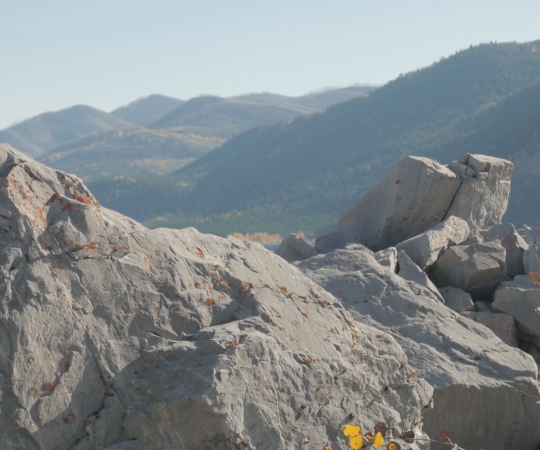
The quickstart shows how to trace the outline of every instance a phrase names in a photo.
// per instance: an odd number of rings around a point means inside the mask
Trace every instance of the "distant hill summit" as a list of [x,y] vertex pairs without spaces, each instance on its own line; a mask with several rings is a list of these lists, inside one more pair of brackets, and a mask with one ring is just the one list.
[[263,124],[271,124],[290,119],[302,114],[313,113],[314,109],[298,105],[284,103],[282,104],[266,103],[255,101],[222,98],[214,96],[202,96],[191,99],[167,115],[147,126],[153,129],[185,127],[190,131],[203,134],[212,133],[215,137],[228,138],[239,133]]
[[56,112],[48,112],[34,117],[0,131],[0,143],[7,143],[33,157],[37,157],[49,150],[64,143],[79,139],[94,133],[117,129],[128,129],[132,124],[120,118],[89,106],[83,105],[78,105]]
[[[512,97],[528,99],[526,91],[540,84],[540,41],[523,44],[486,44],[464,50],[429,67],[402,76],[370,94],[328,108],[325,112],[299,117],[290,122],[254,129],[233,138],[216,150],[163,179],[130,184],[117,181],[92,186],[102,204],[155,225],[150,219],[161,215],[168,219],[167,226],[180,227],[193,225],[201,230],[221,234],[260,231],[286,233],[293,231],[316,231],[334,224],[342,210],[354,203],[382,178],[404,155],[428,156],[446,163],[461,156],[466,151],[508,157],[520,151],[522,144],[509,138],[520,133],[520,122],[510,119],[519,103],[512,107]],[[506,147],[478,148],[478,140],[496,130],[507,133]],[[532,137],[540,131],[539,117],[527,121],[531,126],[529,152],[537,154],[540,150]],[[499,145],[491,138],[490,145]],[[496,121],[494,111],[501,115]]]
[[306,107],[318,110],[324,109],[328,107],[374,91],[378,86],[362,85],[332,89],[330,88],[296,97],[287,96],[270,93],[254,93],[232,97],[235,99],[266,103],[281,104],[292,104]]
[[125,106],[118,108],[110,113],[128,122],[139,125],[146,125],[159,119],[177,108],[185,102],[185,101],[162,95],[155,94],[134,101]]

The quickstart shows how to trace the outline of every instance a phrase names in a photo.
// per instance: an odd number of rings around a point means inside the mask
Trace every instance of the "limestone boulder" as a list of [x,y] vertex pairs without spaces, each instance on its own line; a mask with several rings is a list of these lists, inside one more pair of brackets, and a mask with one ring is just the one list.
[[493,311],[492,306],[492,302],[482,301],[476,301],[478,302],[474,302],[475,306],[475,311],[478,312],[483,312],[492,313]]
[[466,221],[452,216],[421,234],[398,244],[396,248],[405,252],[413,262],[423,270],[428,269],[435,263],[440,256],[449,246],[461,244],[469,235],[469,227]]
[[453,171],[431,159],[411,156],[403,159],[391,173],[375,188],[342,214],[337,225],[337,229],[352,236],[356,240],[374,251],[385,249],[422,233],[440,222],[444,217],[461,183],[461,178]]
[[351,419],[367,428],[385,420],[396,433],[420,425],[422,409],[430,403],[433,389],[417,374],[394,336],[354,319],[339,301],[281,258],[256,244],[201,234],[194,230],[148,229],[120,215],[101,208],[80,180],[64,173],[48,169],[7,146],[0,146],[0,245],[3,258],[0,275],[0,449],[5,450],[181,450],[286,449],[303,447],[306,439],[318,448],[331,443],[346,445],[341,429]]
[[507,160],[484,155],[472,154],[467,154],[460,160],[450,164],[449,168],[458,173],[463,181],[447,212],[447,217],[454,216],[464,219],[468,222],[472,234],[476,234],[480,230],[501,223],[502,217],[506,211],[510,192],[511,178],[514,168],[513,163]]
[[369,252],[337,250],[325,255],[320,255],[300,263],[298,267],[319,285],[337,297],[353,317],[355,322],[367,324],[383,329],[394,337],[407,354],[409,363],[414,366],[416,375],[425,377],[435,389],[433,409],[424,413],[424,428],[432,437],[439,436],[442,430],[450,430],[452,437],[462,448],[500,450],[511,448],[535,449],[540,440],[540,430],[537,425],[540,418],[540,403],[522,392],[538,397],[537,367],[532,357],[519,350],[506,345],[488,328],[472,321],[445,307],[425,288],[406,281],[379,265]]
[[490,300],[493,293],[499,284],[508,279],[506,264],[506,250],[497,242],[482,243],[463,246],[454,246],[447,249],[433,266],[429,276],[437,287],[451,286],[460,288],[470,293],[475,301]]
[[540,347],[540,289],[527,289],[519,287],[502,287],[495,292],[494,299],[492,307],[494,311],[509,314],[514,318],[521,338],[531,342]]
[[540,273],[540,222],[537,227],[531,243],[530,247],[526,253],[524,253],[524,264],[526,273],[535,272]]
[[347,244],[354,243],[354,239],[347,233],[340,231],[336,230],[316,237],[315,244],[315,249],[320,253],[326,253],[335,249],[339,249],[344,248]]
[[522,238],[516,230],[513,224],[507,223],[495,225],[486,230],[481,232],[484,242],[498,242],[506,249],[506,259],[507,273],[512,277],[519,275],[523,275],[525,272],[523,261],[523,254],[529,247],[525,240]]
[[445,305],[456,312],[475,311],[475,305],[472,299],[470,294],[466,292],[461,289],[450,286],[448,286],[440,289],[439,291],[444,300]]
[[409,257],[402,249],[398,253],[398,257],[399,269],[398,273],[400,277],[406,280],[417,284],[424,287],[430,291],[440,302],[444,303],[444,299],[424,271],[421,270]]
[[318,254],[318,252],[303,239],[296,234],[293,233],[288,235],[284,238],[275,252],[279,256],[289,262],[305,260]]
[[510,346],[517,347],[519,342],[519,337],[514,319],[510,314],[487,312],[463,312],[462,315],[472,320],[489,328],[495,335],[501,339],[501,341]]
[[398,255],[397,249],[394,247],[390,247],[388,248],[374,253],[374,257],[377,262],[382,266],[388,268],[388,270],[394,273],[397,271]]

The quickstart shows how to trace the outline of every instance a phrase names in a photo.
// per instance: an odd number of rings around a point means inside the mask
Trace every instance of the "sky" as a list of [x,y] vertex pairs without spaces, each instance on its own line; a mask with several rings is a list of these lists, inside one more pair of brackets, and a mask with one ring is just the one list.
[[0,0],[0,129],[43,112],[60,110],[77,104],[86,104],[109,112],[138,98],[157,93],[185,99],[204,94],[227,96],[266,91],[289,95],[300,95],[327,87],[342,87],[353,84],[383,84],[404,73],[423,67],[469,46],[487,42],[528,41],[540,39],[540,1],[535,0],[335,0],[48,0]]

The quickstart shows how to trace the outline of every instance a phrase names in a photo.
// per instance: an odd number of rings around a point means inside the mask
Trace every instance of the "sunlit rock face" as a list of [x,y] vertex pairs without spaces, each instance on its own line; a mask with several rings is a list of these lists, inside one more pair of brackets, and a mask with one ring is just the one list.
[[83,183],[73,176],[44,167],[7,146],[0,146],[0,449],[5,450],[74,450],[287,449],[300,447],[307,440],[318,448],[333,443],[347,444],[341,430],[351,417],[367,429],[384,420],[396,434],[420,424],[422,410],[431,402],[433,390],[411,366],[404,351],[391,334],[357,320],[338,300],[281,258],[258,245],[201,234],[194,230],[149,230],[134,221],[100,207]]

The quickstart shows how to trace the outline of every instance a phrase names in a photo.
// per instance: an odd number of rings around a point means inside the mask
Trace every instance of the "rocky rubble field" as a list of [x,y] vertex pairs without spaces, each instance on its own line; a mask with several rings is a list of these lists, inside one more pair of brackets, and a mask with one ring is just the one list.
[[[437,440],[444,429],[466,450],[535,449],[540,442],[540,394],[537,382],[540,340],[540,230],[528,244],[510,224],[500,224],[507,205],[513,167],[509,161],[472,154],[446,167],[426,158],[408,157],[375,189],[342,215],[334,232],[317,238],[314,248],[294,234],[286,237],[275,254],[257,244],[202,234],[194,230],[149,229],[120,214],[101,208],[79,178],[37,164],[9,146],[0,147],[0,450],[119,450],[348,449],[348,440],[341,430],[350,423],[368,430],[383,421],[389,426],[386,438],[398,442],[402,449],[429,449],[428,436]],[[405,431],[415,431],[415,443],[407,443],[398,437]]]

